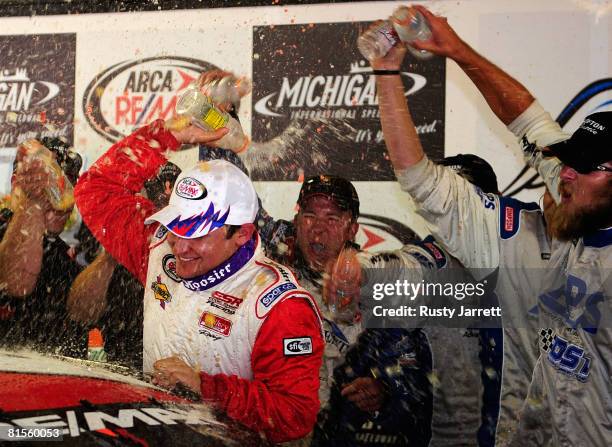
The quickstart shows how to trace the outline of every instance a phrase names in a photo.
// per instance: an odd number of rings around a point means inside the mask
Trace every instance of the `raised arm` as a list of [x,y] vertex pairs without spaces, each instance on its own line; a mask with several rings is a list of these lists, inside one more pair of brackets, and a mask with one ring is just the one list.
[[446,18],[434,15],[426,8],[419,5],[415,6],[425,17],[432,32],[432,39],[425,41],[418,41],[413,44],[415,48],[427,50],[437,55],[447,57],[456,62],[459,66],[473,82],[485,99],[493,112],[504,124],[508,125],[522,113],[535,99],[523,85],[507,73],[479,54],[457,35],[448,23]]
[[[395,170],[405,169],[418,163],[424,156],[424,152],[410,113],[404,91],[403,83],[400,74],[377,74],[376,81],[382,129],[389,155]],[[384,58],[369,61],[373,69],[382,73],[386,71],[393,72],[398,72],[406,52],[405,47],[401,44],[390,50]]]
[[214,132],[206,132],[191,125],[178,124],[176,120],[164,121],[158,120],[145,126],[114,145],[81,177],[75,189],[75,197],[84,221],[107,251],[143,283],[145,282],[148,259],[148,240],[155,230],[155,226],[145,226],[144,220],[154,212],[154,204],[140,194],[146,180],[155,176],[159,167],[167,161],[164,152],[179,149],[183,143],[192,143],[216,141],[228,132],[224,127]]
[[[456,257],[466,268],[497,268],[499,261],[498,226],[498,201],[495,196],[484,194],[449,168],[434,164],[425,155],[411,117],[401,78],[398,74],[376,74],[382,129],[388,151],[402,189],[408,192],[418,205],[418,213],[424,217],[432,234],[452,256]],[[406,49],[395,47],[384,58],[370,61],[374,70],[398,71]]]
[[68,314],[72,320],[87,324],[96,324],[103,314],[107,306],[107,301],[106,297],[110,280],[117,263],[106,251],[102,251],[91,264],[80,273],[73,283],[67,300]]
[[24,151],[19,150],[17,154],[18,166],[12,182],[12,202],[13,214],[0,243],[0,263],[3,267],[0,271],[0,289],[4,288],[9,295],[17,297],[24,297],[32,293],[36,285],[42,265],[43,253],[43,239],[46,228],[46,220],[45,213],[51,209],[45,194],[45,188],[49,181],[49,175],[41,161],[26,158]]
[[557,159],[544,158],[539,149],[566,139],[569,135],[563,132],[560,127],[542,107],[524,85],[473,49],[457,35],[444,17],[436,16],[421,5],[415,6],[426,18],[432,31],[432,39],[425,41],[416,41],[414,46],[451,59],[458,65],[471,80],[485,99],[491,110],[515,135],[520,142],[528,164],[538,171],[552,194],[556,197],[560,164]]

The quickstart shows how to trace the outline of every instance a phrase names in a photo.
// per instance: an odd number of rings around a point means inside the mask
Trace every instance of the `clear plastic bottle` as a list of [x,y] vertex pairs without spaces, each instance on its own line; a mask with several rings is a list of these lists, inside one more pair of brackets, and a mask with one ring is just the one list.
[[425,59],[429,58],[434,54],[428,51],[416,49],[409,44],[416,40],[427,40],[431,38],[431,31],[425,18],[420,11],[413,7],[399,6],[394,12],[391,18],[391,22],[395,31],[403,43],[406,43],[409,51],[416,57],[420,59]]
[[400,39],[391,22],[387,20],[381,23],[378,27],[371,29],[360,35],[357,41],[357,46],[362,55],[368,60],[372,60],[384,57],[388,53],[390,49],[398,43]]
[[199,89],[210,99],[213,104],[223,104],[225,103],[238,104],[241,98],[251,92],[252,84],[247,77],[237,77],[231,74],[222,78],[203,84]]
[[180,115],[186,115],[190,117],[193,124],[205,130],[216,130],[220,128],[225,127],[229,129],[229,133],[216,143],[217,146],[239,152],[245,149],[251,140],[244,134],[242,127],[238,121],[227,113],[219,109],[207,95],[203,93],[196,83],[192,83],[178,99],[175,111]]
[[329,310],[333,319],[338,322],[353,322],[359,310],[359,292],[361,277],[361,266],[354,250],[348,249],[344,249],[339,255],[332,269],[331,276],[331,281],[335,287],[335,293],[330,292],[326,298]]
[[61,211],[65,211],[71,208],[74,204],[74,193],[73,186],[70,181],[65,175],[63,171],[56,161],[51,151],[36,139],[29,139],[19,145],[24,148],[29,158],[36,158],[42,161],[50,177],[50,184],[45,191],[52,207],[56,210]]

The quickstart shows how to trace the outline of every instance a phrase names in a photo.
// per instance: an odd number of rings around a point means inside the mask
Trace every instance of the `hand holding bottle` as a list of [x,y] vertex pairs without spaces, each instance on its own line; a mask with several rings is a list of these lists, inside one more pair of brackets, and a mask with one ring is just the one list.
[[409,7],[403,6],[396,9],[393,14],[388,20],[376,22],[358,37],[357,45],[362,55],[370,62],[384,58],[395,48],[400,47],[402,42],[407,45],[409,51],[416,57],[420,59],[425,59],[433,56],[430,52],[413,46],[414,42],[430,39],[431,33],[426,19],[419,8],[413,6]]
[[198,79],[197,84],[203,94],[209,98],[218,107],[225,112],[230,111],[232,107],[237,108],[241,99],[252,91],[252,84],[249,78],[245,77],[239,77],[229,72],[222,70],[211,70],[202,73]]
[[398,35],[389,20],[377,21],[368,27],[357,39],[357,46],[361,54],[370,62],[379,59],[384,58],[391,49],[401,44],[401,42]]
[[425,59],[430,58],[434,54],[423,49],[415,48],[414,44],[418,41],[426,41],[430,39],[432,34],[426,18],[419,9],[414,6],[410,7],[404,6],[400,6],[394,12],[390,20],[400,40],[405,43],[412,55],[419,59]]
[[418,50],[424,50],[440,56],[448,57],[460,62],[464,54],[469,54],[473,52],[467,44],[460,38],[449,24],[446,17],[438,16],[434,14],[426,8],[421,5],[416,5],[412,7],[421,14],[425,19],[428,25],[430,36],[428,39],[421,38],[412,42],[411,45]]
[[190,116],[186,115],[176,115],[165,122],[165,126],[174,136],[177,140],[183,144],[204,144],[213,145],[227,134],[229,130],[224,127],[214,130],[203,129],[199,126],[194,125]]
[[[213,141],[210,145],[231,150],[237,153],[241,152],[248,147],[250,140],[244,133],[241,125],[236,119],[217,106],[201,89],[197,81],[188,86],[179,98],[175,109],[178,115],[184,115],[190,117],[192,124],[204,130],[215,131],[225,127],[229,130],[223,138]],[[227,105],[227,100],[222,103]]]
[[17,165],[13,180],[14,192],[16,196],[23,194],[28,198],[44,208],[49,206],[58,211],[68,211],[74,204],[73,186],[56,161],[53,153],[37,140],[30,139],[21,143],[18,148],[16,157]]

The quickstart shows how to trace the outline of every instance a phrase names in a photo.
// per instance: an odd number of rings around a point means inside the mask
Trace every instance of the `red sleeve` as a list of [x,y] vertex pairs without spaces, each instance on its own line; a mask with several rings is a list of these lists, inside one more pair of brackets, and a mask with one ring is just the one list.
[[84,221],[96,238],[113,257],[122,264],[144,284],[146,277],[149,240],[157,225],[144,226],[144,219],[154,213],[154,205],[140,194],[146,180],[156,175],[159,167],[167,162],[163,153],[168,149],[177,150],[181,145],[169,131],[165,129],[163,120],[158,120],[143,127],[114,145],[81,176],[75,188],[75,201]]
[[[318,396],[319,384],[319,375],[324,347],[320,324],[310,304],[304,299],[291,298],[280,303],[273,309],[260,329],[253,350],[251,359],[254,378],[250,381],[236,376],[201,374],[202,384],[201,388],[203,399],[214,401],[229,417],[242,423],[251,429],[264,432],[269,440],[277,443],[301,438],[310,433],[315,423],[320,404]],[[310,337],[312,341],[312,354],[293,356],[284,356],[283,338],[301,338]]]

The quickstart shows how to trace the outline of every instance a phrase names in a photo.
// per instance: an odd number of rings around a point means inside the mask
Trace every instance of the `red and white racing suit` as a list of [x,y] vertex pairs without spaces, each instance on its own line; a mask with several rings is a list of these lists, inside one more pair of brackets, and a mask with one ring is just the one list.
[[255,430],[264,432],[271,441],[280,442],[303,437],[312,430],[318,410],[319,371],[324,345],[318,311],[310,295],[299,286],[290,272],[262,255],[258,236],[242,248],[248,252],[245,262],[233,263],[232,258],[214,270],[218,273],[193,280],[183,280],[174,273],[172,256],[162,227],[144,225],[144,219],[154,213],[154,205],[139,194],[146,180],[154,176],[166,160],[163,154],[167,149],[176,150],[180,145],[159,119],[112,146],[80,179],[75,190],[75,197],[84,221],[109,253],[132,272],[145,286],[144,369],[149,372],[155,360],[177,354],[192,366],[200,369],[202,399],[213,402],[230,417]]

